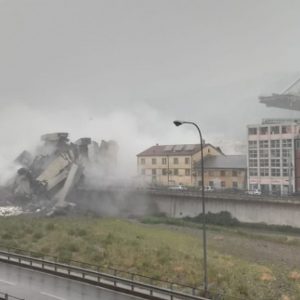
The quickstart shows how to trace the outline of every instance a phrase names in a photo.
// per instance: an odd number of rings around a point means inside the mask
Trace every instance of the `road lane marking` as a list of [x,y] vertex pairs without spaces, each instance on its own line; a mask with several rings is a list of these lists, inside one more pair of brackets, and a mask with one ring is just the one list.
[[61,300],[65,300],[65,299],[58,296],[56,296],[52,294],[45,292],[40,292],[40,294],[50,297],[56,299]]
[[2,280],[0,278],[0,282],[10,285],[11,285],[15,286],[16,284],[16,283],[8,281]]

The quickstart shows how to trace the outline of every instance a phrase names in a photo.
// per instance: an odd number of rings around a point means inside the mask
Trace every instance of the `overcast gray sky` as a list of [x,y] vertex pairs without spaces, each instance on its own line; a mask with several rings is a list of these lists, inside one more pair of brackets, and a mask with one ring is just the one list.
[[0,154],[0,163],[31,144],[44,131],[69,131],[74,138],[88,134],[97,140],[115,138],[133,159],[136,153],[156,142],[163,144],[167,143],[196,142],[197,136],[193,128],[176,128],[170,123],[176,118],[196,121],[200,126],[207,141],[222,144],[244,142],[247,124],[259,122],[262,117],[299,117],[299,113],[267,108],[258,103],[258,95],[282,91],[300,76],[300,20],[299,16],[300,2],[295,0],[131,0],[0,0],[0,127],[0,135],[3,145]]

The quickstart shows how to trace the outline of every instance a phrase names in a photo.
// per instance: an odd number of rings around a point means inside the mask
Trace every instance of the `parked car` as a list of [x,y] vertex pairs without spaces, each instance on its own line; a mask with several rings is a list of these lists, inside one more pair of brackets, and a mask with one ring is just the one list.
[[[215,191],[214,187],[210,186],[204,186],[204,191],[207,192]],[[201,192],[202,188],[202,187],[200,187],[199,189]]]
[[246,192],[248,195],[261,195],[262,194],[260,190],[258,189],[253,189],[255,190],[250,190]]
[[204,190],[207,192],[210,192],[215,190],[214,187],[210,186],[205,186]]
[[187,187],[186,187],[182,185],[177,185],[173,186],[169,186],[168,189],[171,190],[187,190]]

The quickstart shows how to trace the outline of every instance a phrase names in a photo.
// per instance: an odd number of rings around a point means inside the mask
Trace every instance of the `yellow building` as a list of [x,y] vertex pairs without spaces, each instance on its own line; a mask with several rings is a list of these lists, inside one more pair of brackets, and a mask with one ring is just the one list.
[[[200,161],[201,157],[201,148],[199,144],[164,145],[159,145],[157,144],[138,154],[137,157],[137,166],[139,178],[146,184],[152,184],[168,186],[169,185],[178,185],[180,184],[188,186],[193,186],[198,185],[198,181],[196,167],[196,163]],[[205,144],[203,147],[203,153],[204,157],[211,156],[217,156],[224,155],[220,148],[212,146],[211,144]]]
[[[205,186],[210,186],[216,189],[239,189],[241,190],[246,189],[247,183],[247,160],[246,155],[224,155],[220,156],[216,156],[206,157],[204,160],[204,182]],[[197,178],[201,183],[201,164],[197,162]]]

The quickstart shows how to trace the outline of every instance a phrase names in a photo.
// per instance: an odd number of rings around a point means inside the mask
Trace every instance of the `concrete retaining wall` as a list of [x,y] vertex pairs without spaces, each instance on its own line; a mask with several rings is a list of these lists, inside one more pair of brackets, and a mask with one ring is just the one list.
[[[139,216],[163,213],[169,216],[178,218],[188,216],[194,217],[202,212],[202,203],[200,197],[190,196],[182,194],[173,195],[153,193],[144,191],[80,191],[73,200],[78,203],[78,207],[82,210],[86,210],[98,214],[116,216]],[[274,224],[275,225],[288,225],[300,228],[300,201],[294,201],[288,202],[284,200],[278,201],[265,201],[261,198],[248,200],[235,198],[231,199],[227,195],[225,199],[209,196],[206,199],[206,212],[218,213],[222,211],[226,211],[242,222]]]
[[[206,212],[218,213],[222,211],[230,212],[232,216],[243,222],[272,224],[277,225],[288,225],[300,228],[300,203],[284,203],[249,201],[241,201],[226,199],[220,199],[208,198],[206,201]],[[163,197],[154,197],[157,205],[160,212],[165,213],[169,216],[173,217],[196,216],[202,212],[202,204],[200,199],[185,197]]]

